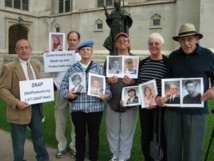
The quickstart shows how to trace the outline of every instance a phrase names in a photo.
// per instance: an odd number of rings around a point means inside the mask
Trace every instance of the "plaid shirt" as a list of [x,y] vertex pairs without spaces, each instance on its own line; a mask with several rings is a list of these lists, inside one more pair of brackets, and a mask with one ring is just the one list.
[[[87,95],[87,93],[80,93],[78,97],[74,100],[70,102],[70,110],[71,112],[80,111],[87,113],[94,112],[99,112],[104,110],[104,104],[102,100],[96,97]],[[61,83],[60,90],[60,97],[68,101],[67,94],[69,91],[69,77],[74,73],[78,73],[83,72],[80,62],[77,62],[69,68],[67,72],[65,74],[63,79]],[[91,66],[86,76],[86,92],[88,89],[88,78],[89,74],[88,73],[91,73],[100,75],[104,75],[104,71],[102,66],[99,64],[93,61]],[[106,89],[105,93],[111,97],[111,94],[110,89],[108,84],[106,84]]]

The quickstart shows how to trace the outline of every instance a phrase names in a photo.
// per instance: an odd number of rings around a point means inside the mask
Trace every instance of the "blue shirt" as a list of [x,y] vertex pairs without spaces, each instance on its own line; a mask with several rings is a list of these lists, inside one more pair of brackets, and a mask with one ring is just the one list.
[[[86,113],[95,112],[99,112],[104,110],[104,104],[102,100],[96,97],[87,95],[87,93],[80,93],[78,97],[70,102],[70,111],[73,112],[81,111]],[[69,91],[69,80],[70,76],[74,73],[78,73],[83,72],[80,62],[77,62],[69,68],[65,74],[60,87],[60,97],[68,101],[67,94]],[[86,91],[88,91],[88,79],[89,73],[97,74],[100,75],[104,75],[103,67],[99,64],[93,61],[87,73],[84,72],[85,75],[86,73]],[[110,89],[108,84],[106,84],[106,88],[105,93],[111,97],[111,94]]]

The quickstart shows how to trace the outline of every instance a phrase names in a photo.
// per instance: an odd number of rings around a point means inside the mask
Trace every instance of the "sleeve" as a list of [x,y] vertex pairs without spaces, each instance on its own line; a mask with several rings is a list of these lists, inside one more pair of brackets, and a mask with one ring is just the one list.
[[13,93],[11,91],[13,87],[12,88],[13,79],[12,70],[11,68],[6,66],[5,64],[2,68],[1,72],[0,81],[0,96],[8,105],[14,109],[16,108],[16,105],[19,101],[19,99],[15,97]]
[[67,95],[67,94],[69,91],[69,75],[70,77],[69,71],[67,71],[64,76],[60,85],[60,97],[63,99],[68,100]]

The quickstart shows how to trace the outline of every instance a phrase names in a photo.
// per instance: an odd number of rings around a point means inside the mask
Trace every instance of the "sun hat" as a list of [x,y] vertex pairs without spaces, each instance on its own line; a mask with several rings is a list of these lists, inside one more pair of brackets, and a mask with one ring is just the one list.
[[197,32],[194,25],[190,23],[186,23],[186,24],[181,25],[178,36],[174,36],[173,39],[173,40],[178,41],[179,38],[182,37],[186,36],[195,35],[199,37],[199,39],[203,38],[203,35]]

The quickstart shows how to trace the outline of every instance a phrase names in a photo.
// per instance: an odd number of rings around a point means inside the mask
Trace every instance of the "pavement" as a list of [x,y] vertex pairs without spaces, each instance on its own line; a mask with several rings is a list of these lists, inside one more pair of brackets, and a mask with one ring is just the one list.
[[[0,161],[13,161],[12,140],[11,139],[10,133],[2,130],[0,128]],[[71,154],[69,152],[65,153],[64,157],[59,159],[58,160],[55,156],[57,149],[55,149],[47,147],[48,153],[49,153],[50,161],[75,161],[75,158],[71,156]],[[36,155],[34,151],[32,142],[30,140],[26,140],[25,145],[25,157],[24,159],[28,161],[36,161],[35,155]],[[88,159],[85,159],[85,161],[88,161]]]

